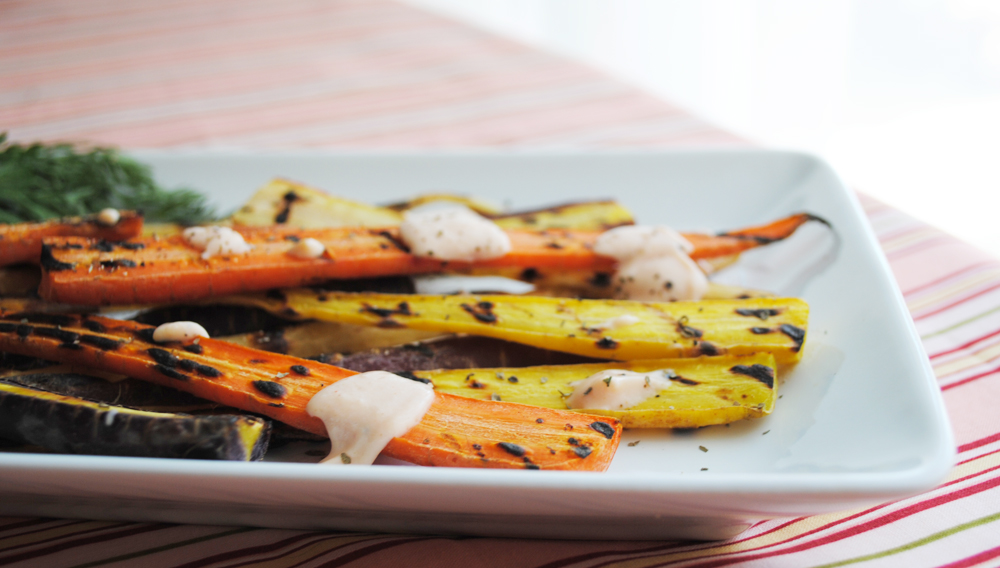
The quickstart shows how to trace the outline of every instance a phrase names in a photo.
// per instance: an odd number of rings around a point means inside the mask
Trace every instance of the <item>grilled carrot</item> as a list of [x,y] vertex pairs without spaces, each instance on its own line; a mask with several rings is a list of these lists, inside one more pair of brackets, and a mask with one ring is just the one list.
[[97,223],[97,216],[66,218],[34,223],[0,224],[0,266],[26,262],[38,263],[41,257],[43,238],[76,236],[111,241],[120,241],[137,236],[142,232],[143,216],[135,212],[122,211],[120,220],[114,226],[107,226]]
[[[40,293],[46,300],[70,304],[87,305],[176,302],[271,289],[313,285],[326,280],[426,273],[476,268],[480,270],[520,268],[525,270],[613,272],[615,260],[595,254],[591,249],[600,232],[559,230],[531,231],[509,231],[513,251],[500,258],[473,263],[444,261],[414,257],[399,240],[397,228],[336,228],[307,230],[269,227],[265,228],[237,228],[253,249],[248,253],[203,259],[200,252],[177,235],[163,239],[149,238],[133,240],[111,250],[96,250],[84,239],[71,237],[47,240],[43,248],[43,276]],[[761,228],[764,236],[752,239],[753,229],[742,231],[739,236],[704,237],[697,240],[693,258],[732,254],[777,238],[773,224]],[[311,237],[326,245],[322,256],[315,259],[296,258],[287,253],[295,241]],[[803,213],[782,223],[786,236],[812,217]]]
[[[322,421],[308,415],[304,409],[312,396],[325,386],[357,373],[329,365],[202,338],[196,342],[158,344],[151,341],[153,326],[92,316],[21,314],[0,319],[0,350],[105,370],[175,388],[218,403],[261,414],[315,434],[326,435]],[[437,392],[434,402],[422,421],[405,435],[393,439],[385,449],[385,455],[420,465],[441,466],[604,471],[608,466],[620,440],[621,424],[615,419],[516,404],[469,399]]]

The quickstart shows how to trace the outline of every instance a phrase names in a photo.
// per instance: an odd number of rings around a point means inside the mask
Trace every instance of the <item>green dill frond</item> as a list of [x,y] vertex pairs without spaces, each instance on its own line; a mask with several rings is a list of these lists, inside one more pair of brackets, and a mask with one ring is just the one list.
[[142,211],[147,221],[190,225],[212,220],[217,216],[203,195],[189,188],[165,189],[156,184],[148,167],[121,155],[116,150],[107,148],[79,149],[67,143],[25,145],[7,142],[7,133],[0,133],[0,223],[18,223],[94,213],[108,207]]

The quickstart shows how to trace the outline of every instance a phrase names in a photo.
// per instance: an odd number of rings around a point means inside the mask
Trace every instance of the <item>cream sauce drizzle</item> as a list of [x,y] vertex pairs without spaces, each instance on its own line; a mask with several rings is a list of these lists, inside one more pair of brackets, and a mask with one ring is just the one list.
[[406,213],[400,228],[400,234],[402,239],[416,256],[452,261],[466,261],[485,260],[504,256],[512,249],[508,235],[494,223],[466,208],[453,207],[446,209],[414,210]]
[[217,255],[242,254],[249,252],[252,248],[244,239],[241,234],[228,227],[210,226],[212,227],[191,227],[183,231],[182,235],[187,243],[203,251],[202,258],[207,259]]
[[620,262],[613,281],[615,298],[645,301],[664,301],[697,300],[703,297],[708,287],[708,280],[704,273],[688,255],[694,247],[681,235],[669,227],[661,226],[624,226],[607,231],[599,237],[594,246],[594,251],[598,254],[615,258]]
[[435,396],[432,385],[408,379],[383,371],[372,371],[342,379],[316,393],[307,404],[307,414],[323,420],[331,441],[331,454],[321,463],[334,464],[370,465],[393,438],[403,436],[419,423],[433,402]]
[[656,395],[663,390],[671,386],[670,377],[675,375],[669,368],[641,373],[618,369],[609,369],[597,373],[583,380],[569,383],[575,389],[565,402],[569,409],[626,410]]

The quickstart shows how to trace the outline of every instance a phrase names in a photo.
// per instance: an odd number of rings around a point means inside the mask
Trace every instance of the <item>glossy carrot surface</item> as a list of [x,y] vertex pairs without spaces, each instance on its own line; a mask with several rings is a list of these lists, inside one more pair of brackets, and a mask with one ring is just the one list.
[[[472,263],[443,261],[414,257],[400,241],[397,228],[334,228],[309,230],[270,227],[264,228],[236,228],[253,248],[249,253],[202,258],[202,253],[179,237],[136,239],[111,250],[93,250],[84,238],[47,239],[44,254],[52,260],[43,264],[44,273],[39,293],[47,300],[68,304],[89,305],[176,302],[272,289],[315,285],[328,279],[348,279],[475,269],[482,271],[511,269],[605,273],[614,271],[615,260],[595,254],[591,248],[601,232],[551,229],[542,231],[509,230],[513,251],[500,258]],[[686,235],[696,246],[692,258],[730,255],[788,235],[812,216],[798,215],[779,222],[727,236]],[[320,258],[304,259],[287,254],[297,241],[313,237],[327,248]]]
[[39,263],[41,258],[43,238],[75,236],[110,241],[120,241],[138,236],[141,232],[143,224],[143,216],[134,212],[122,211],[120,220],[113,226],[104,226],[96,221],[96,216],[57,219],[34,223],[0,224],[0,266],[21,263]]
[[[93,316],[22,314],[0,318],[0,350],[99,369],[175,388],[224,405],[264,415],[315,434],[327,435],[321,421],[306,414],[306,405],[317,391],[356,372],[312,361],[206,339],[189,342],[153,343],[151,326]],[[616,419],[510,403],[469,399],[437,392],[434,402],[422,421],[405,435],[392,440],[384,450],[384,455],[420,465],[435,466],[603,471],[608,467],[620,440],[621,426]]]

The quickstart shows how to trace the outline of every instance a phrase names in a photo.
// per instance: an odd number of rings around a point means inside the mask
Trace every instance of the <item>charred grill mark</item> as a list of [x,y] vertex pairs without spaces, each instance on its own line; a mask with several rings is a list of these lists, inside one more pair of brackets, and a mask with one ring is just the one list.
[[553,241],[545,244],[547,248],[555,249],[557,250],[565,248],[562,244]]
[[265,295],[266,298],[276,300],[284,303],[287,302],[287,296],[282,290],[278,289],[271,289],[266,292]]
[[94,346],[105,351],[111,351],[116,350],[121,346],[122,342],[117,340],[94,335],[84,334],[81,335],[79,340],[80,342]]
[[769,308],[754,309],[744,308],[739,308],[734,311],[739,315],[747,317],[755,317],[765,322],[769,317],[779,315],[780,310]]
[[703,337],[703,332],[696,328],[687,325],[688,321],[688,316],[682,316],[678,321],[676,327],[677,330],[680,335],[686,338],[691,338],[695,339]]
[[669,380],[683,384],[689,386],[695,386],[701,383],[694,380],[682,377],[678,375],[673,375],[669,377]]
[[74,325],[77,321],[75,317],[59,314],[30,313],[26,313],[14,317],[18,317],[29,320],[34,323],[48,324],[58,326],[67,326]]
[[75,267],[73,264],[62,262],[56,259],[55,258],[52,253],[52,246],[43,243],[41,252],[40,263],[44,270],[52,272],[67,270],[71,270]]
[[593,286],[599,288],[606,288],[610,286],[612,282],[612,276],[610,273],[602,272],[597,272],[588,282]]
[[749,366],[745,365],[737,365],[730,368],[731,372],[748,376],[753,378],[761,382],[771,388],[773,388],[774,378],[774,371],[769,367],[758,364],[754,364]]
[[310,370],[306,367],[302,365],[292,365],[290,368],[291,371],[299,375],[304,376],[310,376]]
[[409,316],[413,315],[407,302],[400,302],[397,307],[392,309],[386,308],[379,308],[366,304],[359,310],[362,313],[369,313],[378,317],[383,318],[376,325],[383,328],[398,328],[406,326],[394,320],[390,316],[397,315]]
[[296,242],[300,242],[301,238],[296,235],[287,235],[283,237],[283,239],[288,241],[298,243]]
[[530,283],[535,281],[539,279],[541,275],[537,269],[532,267],[524,269],[520,274],[519,279]]
[[276,215],[274,220],[275,224],[283,224],[287,222],[290,214],[292,205],[301,198],[292,189],[283,195],[283,209]]
[[751,333],[758,335],[767,334],[773,331],[771,328],[763,327],[752,327],[750,329]]
[[757,235],[735,234],[723,232],[716,235],[720,237],[727,237],[745,241],[751,241],[761,245],[765,245],[783,239],[779,238],[773,238]]
[[183,381],[190,381],[189,377],[179,372],[172,368],[160,364],[156,364],[152,367],[160,373],[170,378]]
[[512,455],[517,457],[521,457],[525,456],[526,452],[525,448],[519,445],[513,443],[505,442],[499,442],[497,445],[506,452]]
[[593,450],[590,446],[573,446],[573,451],[578,457],[582,459],[587,457],[591,454]]
[[125,241],[125,242],[118,243],[120,247],[130,250],[135,251],[144,249],[145,245],[142,243],[134,243]]
[[477,380],[472,380],[469,384],[470,388],[481,389],[485,388],[485,385]]
[[30,335],[35,331],[34,327],[26,324],[19,324],[16,328],[16,334],[22,339],[26,338]]
[[715,345],[709,342],[705,341],[701,341],[698,345],[700,353],[704,355],[711,356],[719,355],[720,351]]
[[386,239],[394,246],[401,251],[405,253],[409,253],[411,252],[408,246],[397,237],[388,231],[381,231],[374,234],[380,236]]
[[417,376],[413,372],[409,371],[396,371],[394,374],[407,379],[422,383],[427,384],[433,385],[432,381],[428,379]]
[[179,359],[179,367],[185,370],[197,372],[200,375],[211,378],[216,378],[222,376],[222,372],[213,367],[185,359]]
[[99,322],[85,319],[82,323],[83,326],[89,330],[96,333],[103,333],[107,332],[107,328]]
[[111,260],[103,260],[99,262],[99,265],[102,269],[112,271],[121,268],[134,268],[138,265],[133,261],[129,259],[113,259]]
[[35,335],[57,339],[64,343],[74,343],[79,342],[81,336],[77,333],[56,328],[51,328],[39,327],[35,329]]
[[96,250],[102,252],[113,252],[114,248],[113,244],[104,239],[100,239],[94,243],[90,246],[90,250]]
[[599,349],[616,349],[618,346],[618,342],[608,337],[604,337],[594,343]]
[[779,330],[795,342],[795,346],[792,351],[798,352],[801,348],[805,337],[805,330],[790,324],[782,324],[779,328]]
[[181,361],[181,359],[172,354],[168,351],[158,348],[148,348],[146,351],[155,362],[166,367],[173,368],[177,367]]
[[283,398],[286,394],[286,388],[282,385],[272,381],[260,380],[256,380],[251,384],[260,392],[272,398]]
[[590,424],[591,428],[604,436],[608,439],[612,439],[616,430],[610,425],[605,422],[595,421]]
[[15,332],[18,326],[17,324],[10,323],[4,322],[0,322],[0,332],[9,333]]
[[190,344],[182,347],[185,351],[195,354],[199,355],[204,353],[204,348],[199,344]]
[[496,323],[498,320],[497,316],[492,311],[494,304],[486,301],[478,302],[475,307],[463,302],[461,306],[464,310],[480,322],[489,324]]
[[154,343],[153,336],[155,328],[149,327],[151,328],[146,328],[135,330],[134,329],[133,333],[137,338],[148,343]]

